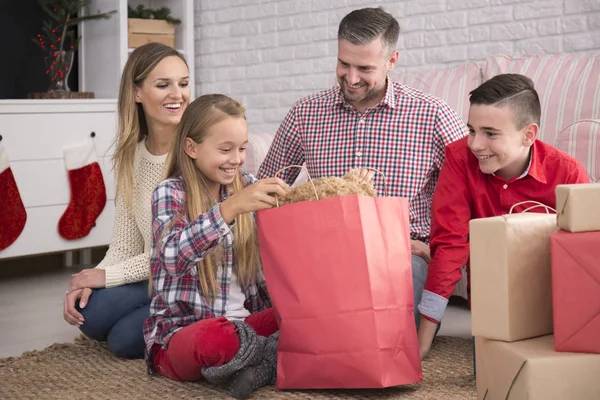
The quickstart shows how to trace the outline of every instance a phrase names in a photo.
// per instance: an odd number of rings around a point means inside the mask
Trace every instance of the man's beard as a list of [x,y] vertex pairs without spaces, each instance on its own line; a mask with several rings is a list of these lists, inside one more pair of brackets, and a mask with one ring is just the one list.
[[363,101],[368,101],[374,99],[380,95],[381,91],[385,84],[385,82],[378,87],[374,87],[368,90],[361,94],[357,94],[351,95],[346,90],[346,86],[349,86],[345,80],[346,79],[341,79],[339,82],[341,89],[342,94],[346,100],[351,103],[359,103]]

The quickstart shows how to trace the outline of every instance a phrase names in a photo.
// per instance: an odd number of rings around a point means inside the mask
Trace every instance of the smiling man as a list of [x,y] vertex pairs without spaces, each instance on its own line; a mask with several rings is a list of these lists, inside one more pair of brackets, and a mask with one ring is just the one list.
[[[306,164],[311,177],[342,176],[353,168],[374,168],[384,173],[387,180],[388,195],[409,198],[413,280],[415,306],[419,303],[427,274],[427,262],[429,258],[430,208],[433,193],[444,157],[444,148],[448,144],[467,135],[466,126],[449,106],[441,100],[391,80],[387,75],[395,67],[399,56],[396,46],[399,34],[399,25],[396,19],[381,8],[367,8],[353,11],[343,18],[338,27],[338,56],[336,72],[338,84],[331,88],[299,100],[289,112],[277,132],[272,145],[258,173],[259,178],[270,177],[285,166]],[[296,169],[287,169],[281,175],[283,180],[292,185],[300,171]],[[375,186],[380,196],[384,194],[383,177],[375,176]],[[420,319],[415,307],[417,323]]]
[[[433,200],[431,232],[431,250],[432,258],[425,288],[419,308],[422,315],[419,330],[419,341],[422,358],[428,353],[437,325],[442,318],[449,298],[461,276],[460,268],[469,261],[469,220],[477,218],[484,218],[507,214],[513,205],[522,201],[533,200],[555,208],[555,186],[561,184],[588,183],[589,179],[582,165],[570,156],[536,139],[538,134],[541,115],[539,97],[530,78],[516,74],[502,74],[488,80],[470,93],[470,106],[468,122],[469,136],[448,146]],[[516,208],[516,212],[522,212],[530,204]],[[530,210],[544,212],[544,208]]]

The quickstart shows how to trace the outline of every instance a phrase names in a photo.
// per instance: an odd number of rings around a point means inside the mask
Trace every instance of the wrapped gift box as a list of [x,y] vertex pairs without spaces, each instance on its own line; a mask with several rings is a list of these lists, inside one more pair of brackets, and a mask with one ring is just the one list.
[[510,343],[480,338],[476,338],[477,372],[476,376],[477,396],[478,400],[596,400],[600,399],[600,354],[560,353],[554,351],[553,335],[547,335],[538,338]]
[[595,353],[600,353],[600,231],[592,232],[571,233],[562,230],[551,234],[551,252],[554,332],[555,338],[555,351],[561,351]]
[[471,220],[470,225],[470,258],[472,329],[473,335],[495,340],[512,341],[521,340],[552,333],[551,267],[550,262],[550,234],[556,230],[556,214],[523,213]]
[[590,184],[580,184],[558,185],[556,188],[557,222],[559,227],[564,230],[571,232],[600,231],[600,183],[594,183]]
[[136,48],[150,42],[158,42],[174,48],[175,46],[175,27],[166,21],[162,20],[128,18],[128,48]]

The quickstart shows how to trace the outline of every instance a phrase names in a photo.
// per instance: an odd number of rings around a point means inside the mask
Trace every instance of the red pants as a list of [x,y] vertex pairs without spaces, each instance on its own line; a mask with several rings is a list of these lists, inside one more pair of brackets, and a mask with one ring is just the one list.
[[[223,317],[199,321],[176,332],[171,338],[166,351],[158,345],[154,345],[154,352],[153,361],[158,373],[178,381],[196,381],[202,377],[201,367],[217,366],[227,363],[233,358],[239,349],[240,345],[235,325]],[[273,309],[269,309],[249,315],[244,321],[249,325],[261,336],[269,336],[276,332],[278,328]]]

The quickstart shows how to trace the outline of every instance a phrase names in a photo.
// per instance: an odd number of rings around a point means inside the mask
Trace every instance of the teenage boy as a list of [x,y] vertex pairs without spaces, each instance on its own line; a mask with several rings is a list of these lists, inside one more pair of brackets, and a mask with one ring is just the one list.
[[422,360],[428,353],[437,327],[443,316],[448,300],[461,276],[461,267],[469,262],[469,220],[508,214],[512,205],[522,201],[533,200],[555,208],[555,187],[560,184],[588,183],[589,179],[582,165],[572,157],[541,141],[536,139],[539,131],[541,109],[538,95],[530,78],[516,74],[502,74],[488,80],[470,93],[470,106],[468,122],[469,136],[446,146],[444,160],[433,198],[431,232],[431,259],[423,295],[418,306],[421,316],[418,334]]

